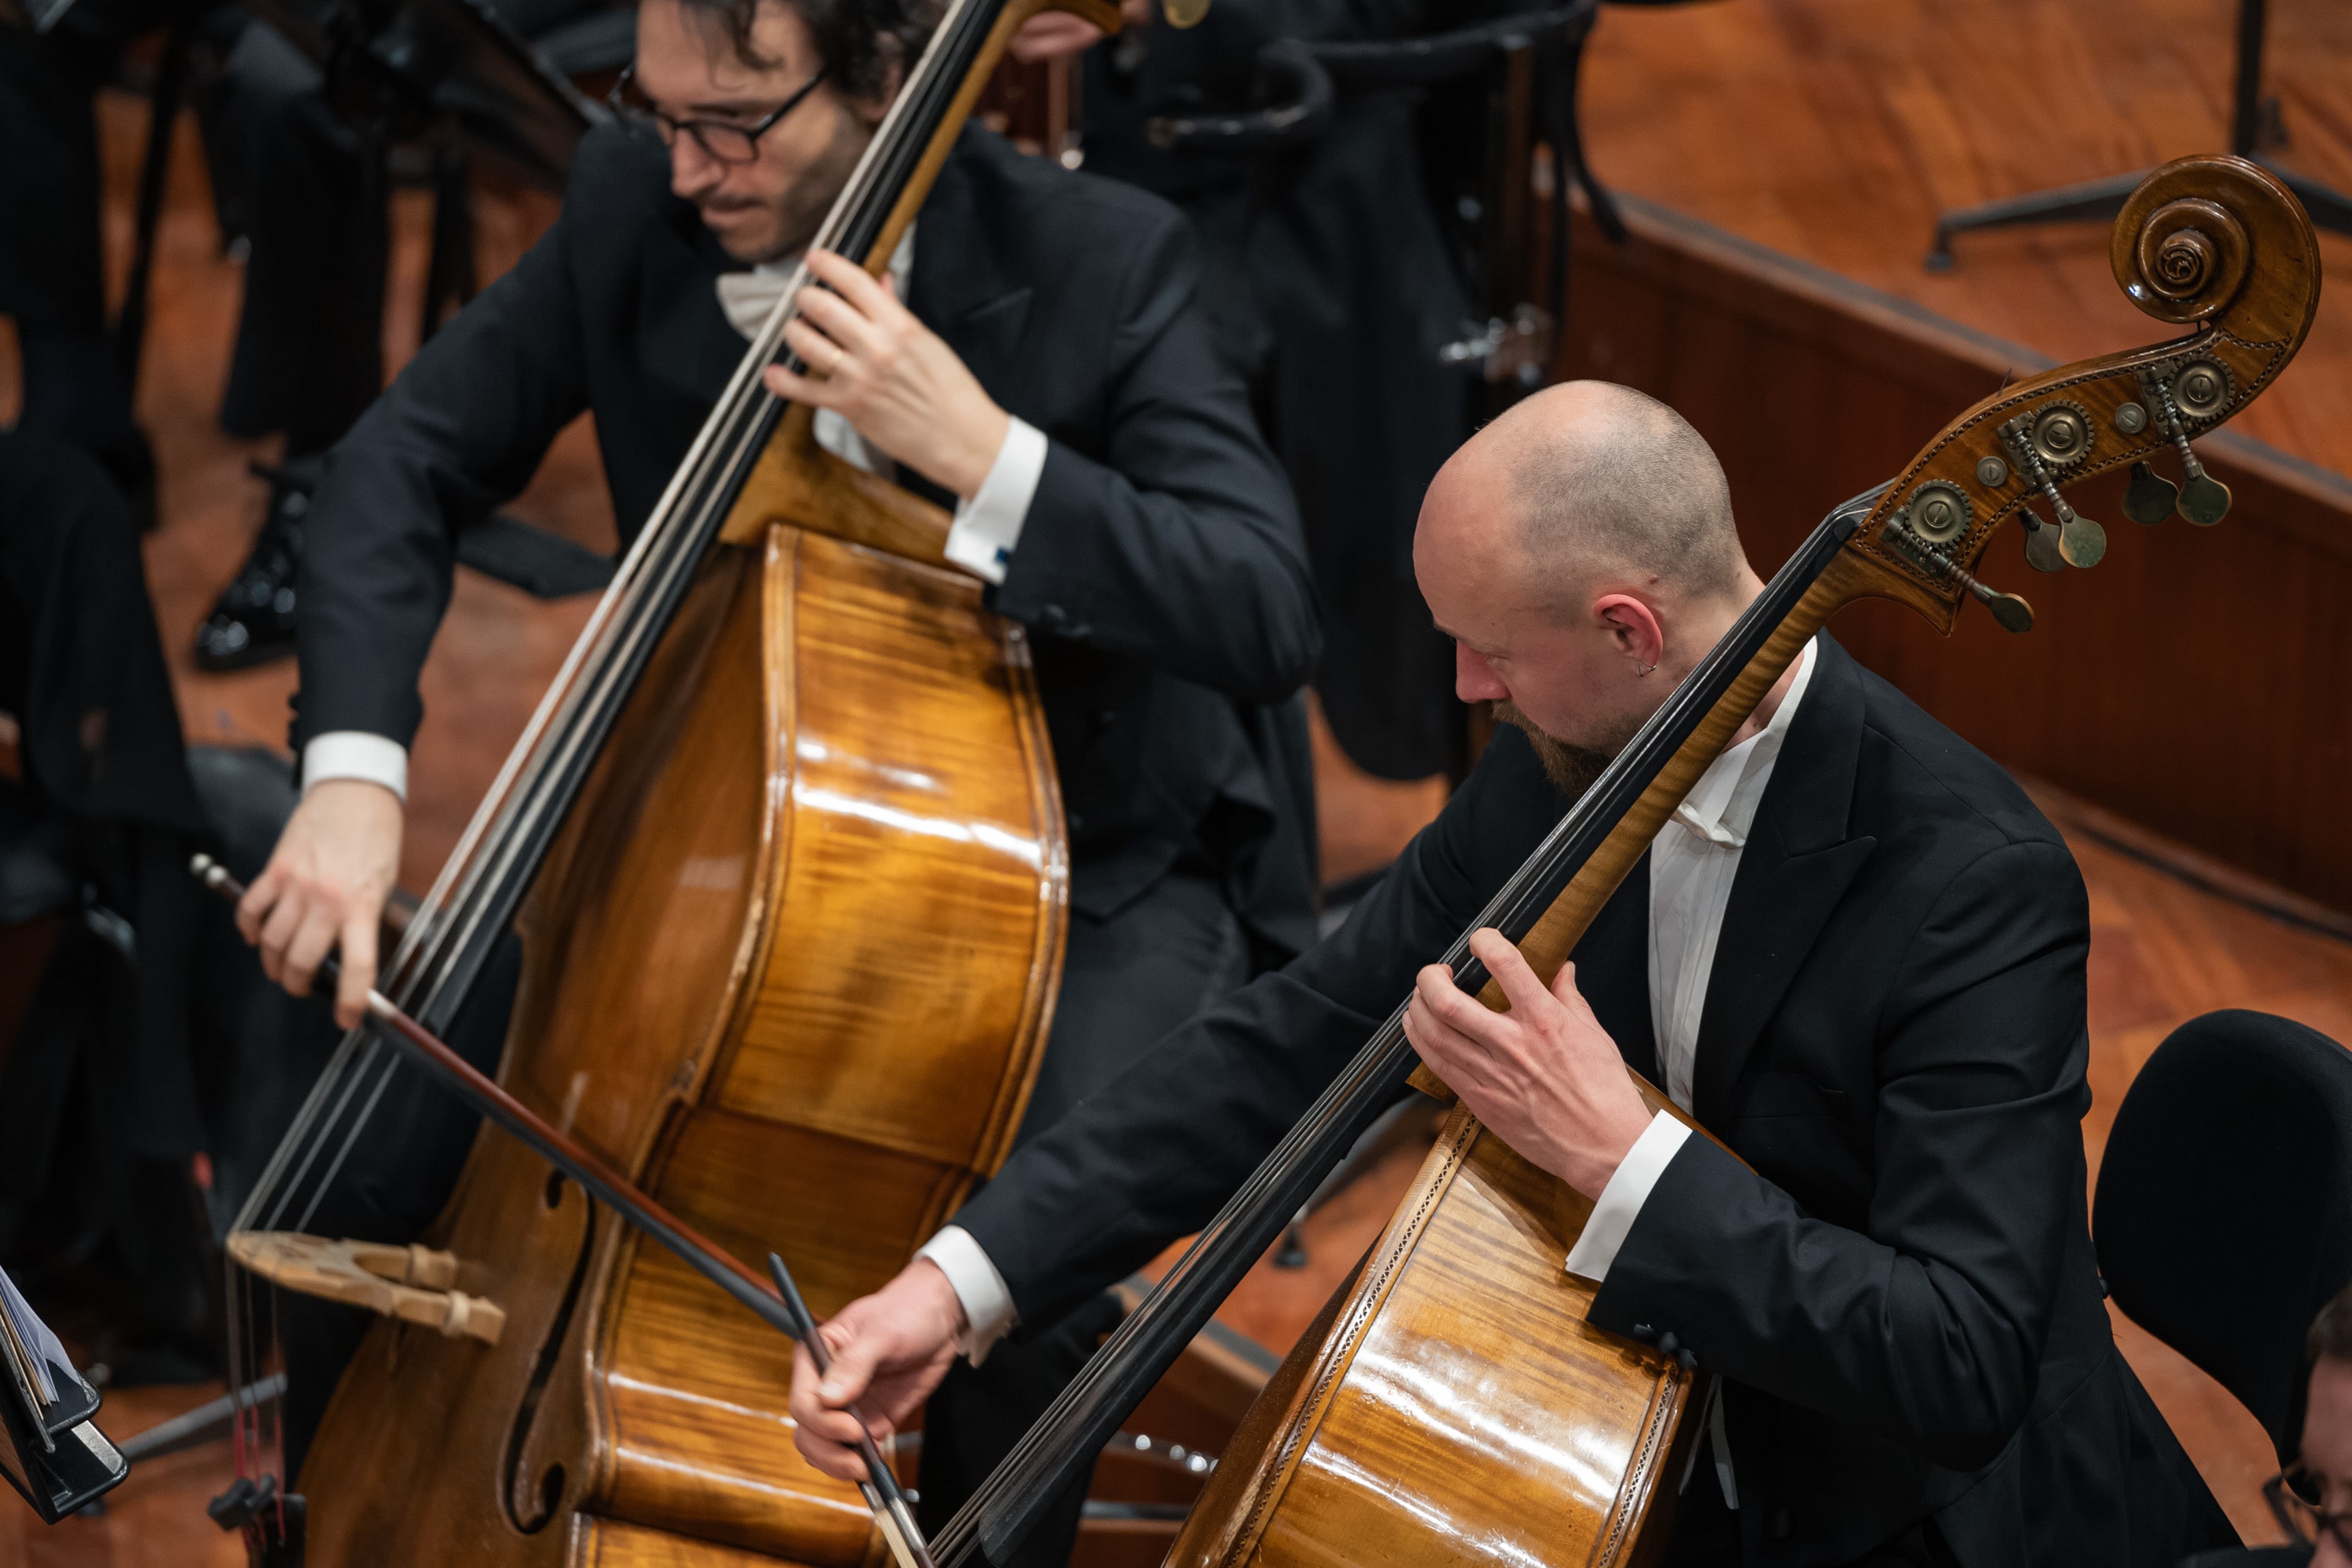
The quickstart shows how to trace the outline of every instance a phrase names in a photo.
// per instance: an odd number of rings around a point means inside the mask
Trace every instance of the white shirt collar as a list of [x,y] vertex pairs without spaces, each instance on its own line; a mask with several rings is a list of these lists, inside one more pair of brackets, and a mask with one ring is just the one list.
[[[714,280],[715,294],[724,315],[743,337],[755,340],[774,310],[803,254],[798,252],[778,260],[757,264],[748,269],[720,272]],[[893,254],[887,271],[902,303],[908,300],[911,280],[915,226],[911,223]]]
[[1778,755],[1794,715],[1807,689],[1815,663],[1816,643],[1810,638],[1799,658],[1796,673],[1786,696],[1763,731],[1719,754],[1694,785],[1675,813],[1675,821],[1701,839],[1727,847],[1743,847]]
[[[887,269],[901,304],[907,300],[910,285],[916,231],[919,218],[909,222],[892,255]],[[752,273],[781,279],[786,278],[800,264],[803,252],[796,251],[772,261],[754,264]]]

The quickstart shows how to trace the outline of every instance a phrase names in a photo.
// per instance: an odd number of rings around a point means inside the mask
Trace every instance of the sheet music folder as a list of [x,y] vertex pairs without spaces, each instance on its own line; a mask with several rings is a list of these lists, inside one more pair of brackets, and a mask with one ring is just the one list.
[[7,1364],[0,1387],[0,1426],[7,1440],[0,1449],[0,1472],[47,1522],[56,1523],[121,1481],[128,1475],[128,1463],[92,1422],[100,1404],[99,1392],[79,1375],[64,1349],[5,1274],[0,1271],[0,1361]]

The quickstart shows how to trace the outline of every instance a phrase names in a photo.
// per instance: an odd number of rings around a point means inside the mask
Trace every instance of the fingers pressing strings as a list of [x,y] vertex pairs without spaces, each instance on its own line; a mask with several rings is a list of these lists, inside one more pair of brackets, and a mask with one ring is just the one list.
[[816,406],[839,408],[868,375],[885,373],[895,352],[893,343],[913,321],[888,280],[877,280],[859,268],[830,251],[814,250],[806,259],[812,276],[824,287],[804,288],[795,299],[796,313],[783,327],[784,342],[813,374],[804,374],[780,364],[768,372],[768,385],[781,396]]

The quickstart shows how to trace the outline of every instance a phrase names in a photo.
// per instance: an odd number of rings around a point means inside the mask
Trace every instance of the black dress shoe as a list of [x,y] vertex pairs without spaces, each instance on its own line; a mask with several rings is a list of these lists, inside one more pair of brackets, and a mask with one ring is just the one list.
[[249,557],[195,634],[194,661],[200,668],[215,672],[244,668],[292,654],[296,646],[298,574],[303,549],[303,519],[309,507],[312,475],[254,467],[271,485],[268,513]]

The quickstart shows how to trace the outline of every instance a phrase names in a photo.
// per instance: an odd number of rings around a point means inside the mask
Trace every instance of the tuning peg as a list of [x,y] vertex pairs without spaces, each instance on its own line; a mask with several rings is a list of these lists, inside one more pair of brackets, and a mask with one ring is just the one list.
[[2121,506],[2127,518],[2143,525],[2158,524],[2172,515],[2180,495],[2179,488],[2156,473],[2150,464],[2141,461],[2132,464],[2130,481]]
[[1893,515],[1881,537],[1885,543],[1932,578],[1955,580],[1988,609],[1999,626],[2014,634],[2032,630],[2034,616],[2029,604],[2020,596],[1997,590],[1979,580],[1966,568],[1928,543],[1912,529],[1907,508]]
[[2027,563],[2032,569],[2044,574],[2063,571],[2067,563],[2061,549],[2059,530],[2042,521],[2030,508],[2021,508],[2020,517],[2026,531],[2024,552]]
[[2067,564],[2082,570],[2095,566],[2104,557],[2107,546],[2105,529],[2094,521],[2080,516],[2060,503],[2060,521],[2058,547]]
[[2180,458],[2187,481],[2180,492],[2177,509],[2185,521],[2198,526],[2212,526],[2224,519],[2230,509],[2232,495],[2226,485],[2209,477],[2191,447],[2186,431],[2186,423],[2174,398],[2170,382],[2155,372],[2143,373],[2143,384],[2152,391],[2165,420],[2165,427]]
[[1962,568],[1954,565],[1953,574],[1989,612],[2002,628],[2015,635],[2031,631],[2034,624],[2033,612],[2026,600],[2017,595],[1996,590]]
[[[2084,569],[2097,564],[2105,552],[2105,532],[2099,524],[2077,515],[2058,489],[2052,468],[2041,447],[2051,437],[2033,434],[2034,430],[2056,430],[2066,434],[2076,462],[2085,444],[2083,433],[2087,427],[2073,405],[2060,404],[2044,412],[2037,422],[2030,426],[2022,414],[2002,427],[2001,435],[2021,471],[2050,502],[2056,519],[2055,552],[2064,564]],[[2028,562],[2041,571],[2056,569],[2044,563],[2046,552],[2037,559],[2034,541],[2038,531],[2048,528],[2033,518],[2028,539]]]
[[2188,483],[2183,489],[2179,505],[2179,513],[2189,523],[2201,527],[2216,525],[2226,517],[2231,503],[2231,492],[2226,485],[2210,478],[2200,470],[2189,475]]

